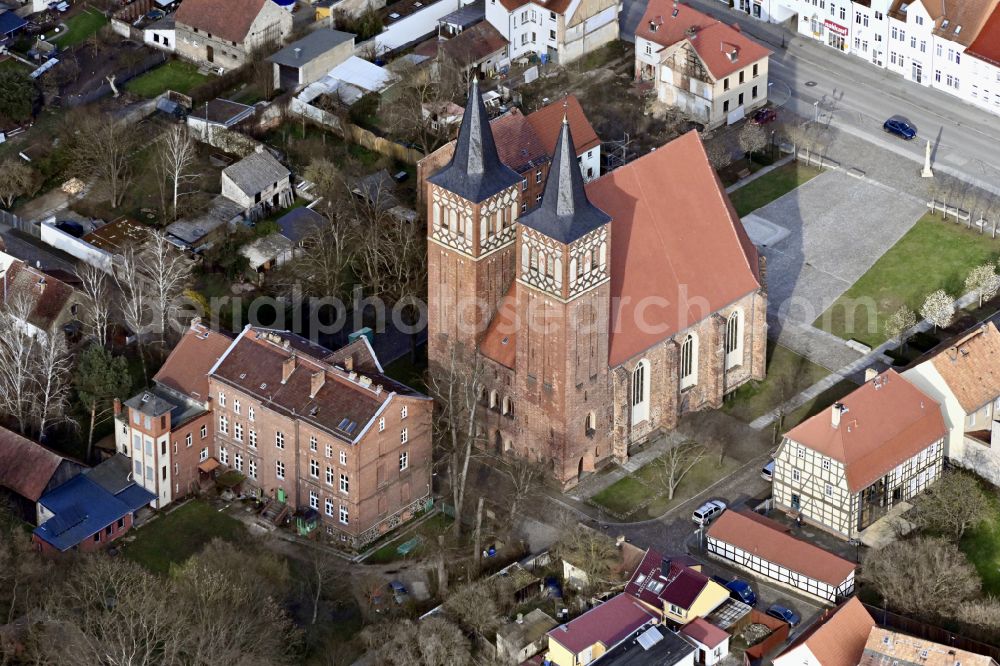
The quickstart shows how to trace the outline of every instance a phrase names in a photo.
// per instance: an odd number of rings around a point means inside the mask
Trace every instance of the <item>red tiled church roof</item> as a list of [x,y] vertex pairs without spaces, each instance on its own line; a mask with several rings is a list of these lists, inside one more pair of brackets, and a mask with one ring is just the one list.
[[758,255],[708,159],[698,133],[692,131],[640,158],[586,185],[591,202],[611,216],[611,309],[609,365],[615,367],[760,288]]

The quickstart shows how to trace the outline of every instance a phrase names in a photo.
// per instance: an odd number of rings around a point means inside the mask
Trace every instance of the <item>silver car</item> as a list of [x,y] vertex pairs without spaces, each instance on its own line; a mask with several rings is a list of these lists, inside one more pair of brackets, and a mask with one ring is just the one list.
[[724,502],[717,500],[710,500],[695,510],[692,517],[693,522],[700,526],[708,525],[711,521],[723,512],[727,507]]

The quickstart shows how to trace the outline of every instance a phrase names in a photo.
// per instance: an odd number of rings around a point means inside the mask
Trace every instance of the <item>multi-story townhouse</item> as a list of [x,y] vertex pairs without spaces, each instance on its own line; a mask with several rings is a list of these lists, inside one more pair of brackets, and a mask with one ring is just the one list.
[[937,0],[774,0],[736,0],[736,7],[757,18],[771,22],[783,22],[793,15],[797,33],[857,56],[917,83],[942,90],[993,113],[1000,113],[1000,12],[997,0],[977,2],[942,3]]
[[968,94],[963,96],[968,102],[995,113],[1000,113],[1000,4],[993,10],[982,29],[963,54],[967,57],[966,70],[971,83],[967,89]]
[[993,483],[1000,483],[1000,452],[991,444],[995,441],[1000,443],[1000,332],[991,321],[960,337],[942,351],[904,372],[903,376],[941,404],[948,432],[946,455],[952,463],[973,471]]
[[852,539],[898,504],[915,496],[941,476],[946,430],[939,403],[891,369],[870,379],[838,403],[798,425],[786,434],[775,455],[773,498],[776,507],[845,539]]
[[689,7],[664,0],[651,0],[636,30],[636,79],[653,81],[659,101],[677,108],[708,127],[714,127],[740,118],[766,103],[768,91],[768,64],[770,51],[747,37],[738,30]]
[[233,340],[229,336],[209,329],[196,319],[153,379],[153,387],[134,396],[123,404],[115,402],[115,430],[117,451],[131,459],[136,481],[156,496],[153,507],[161,508],[195,490],[200,484],[203,475],[207,478],[214,454],[214,426],[211,414],[212,407],[208,392],[207,372]]
[[853,2],[853,22],[850,26],[850,34],[851,38],[850,53],[867,60],[877,67],[885,67],[887,59],[887,37],[889,33],[889,21],[888,12],[893,0],[871,0],[867,3]]
[[486,19],[508,42],[507,57],[512,60],[533,55],[545,60],[566,64],[618,38],[618,16],[622,7],[621,0],[595,0],[588,2],[561,0],[546,2],[539,0],[487,0],[486,5]]
[[370,345],[363,337],[334,353],[292,333],[247,326],[209,372],[209,389],[214,400],[217,458],[222,465],[245,475],[244,491],[285,504],[292,511],[314,510],[327,533],[355,546],[369,542],[409,518],[430,498],[431,430],[432,400],[385,376]]

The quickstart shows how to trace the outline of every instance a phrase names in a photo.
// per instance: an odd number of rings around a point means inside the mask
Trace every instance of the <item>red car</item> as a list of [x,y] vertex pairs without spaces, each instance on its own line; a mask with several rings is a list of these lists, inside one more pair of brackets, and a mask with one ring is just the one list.
[[764,125],[772,122],[777,119],[777,112],[772,108],[763,108],[754,113],[751,119],[751,123],[759,125]]

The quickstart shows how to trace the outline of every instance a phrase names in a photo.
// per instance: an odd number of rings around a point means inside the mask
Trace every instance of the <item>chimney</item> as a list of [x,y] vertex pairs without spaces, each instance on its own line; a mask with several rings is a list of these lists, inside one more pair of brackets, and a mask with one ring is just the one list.
[[113,402],[114,414],[115,416],[119,416],[122,411],[122,405],[120,399],[116,397]]
[[295,48],[294,49],[294,54],[296,59],[299,59],[301,56],[301,48],[297,47]]
[[318,392],[323,386],[325,382],[326,373],[322,370],[314,373],[311,376],[310,399],[315,398]]
[[876,368],[870,367],[865,370],[865,382],[870,381],[874,379],[878,376],[878,372]]
[[354,362],[353,353],[344,359],[344,367],[347,372],[352,372],[354,368]]
[[848,411],[847,407],[841,403],[837,402],[831,406],[831,423],[833,428],[835,429],[839,428],[842,414]]
[[661,574],[665,577],[669,576],[671,561],[670,557],[663,557],[661,561]]
[[296,365],[296,357],[294,354],[284,359],[282,367],[282,378],[281,383],[285,384],[295,369]]
[[624,535],[619,535],[616,539],[616,547],[620,549],[626,541],[626,539]]
[[516,623],[518,624],[522,624],[523,622],[523,616],[522,612],[517,614]]

